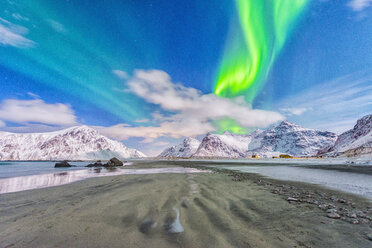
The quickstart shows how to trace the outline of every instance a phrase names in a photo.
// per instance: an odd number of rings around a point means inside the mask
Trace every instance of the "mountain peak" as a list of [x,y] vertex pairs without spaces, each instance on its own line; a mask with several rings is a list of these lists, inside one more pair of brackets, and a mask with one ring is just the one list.
[[358,120],[355,126],[354,125],[354,130],[367,129],[372,129],[372,114],[368,115],[367,115]]
[[362,155],[367,154],[371,154],[372,150],[372,114],[365,116],[358,120],[354,128],[347,131],[341,134],[334,145],[326,150],[325,152],[330,155],[334,155],[345,154],[348,156]]
[[188,137],[184,139],[182,143],[168,148],[158,155],[158,157],[191,157],[196,151],[200,144],[200,141],[194,138]]
[[282,121],[278,126],[295,127],[301,127],[298,125],[293,123],[286,120]]
[[77,131],[96,131],[95,129],[89,126],[85,125],[81,125],[77,126],[74,126],[60,131],[74,131],[72,130]]
[[280,124],[275,127],[274,126],[274,130],[279,130],[283,132],[288,132],[299,131],[306,130],[306,129],[296,124],[292,123],[288,121],[282,121]]
[[112,140],[100,134],[94,128],[83,125],[53,132],[39,133],[0,133],[0,143],[5,145],[0,148],[0,160],[52,160],[56,159],[71,160],[84,160],[107,159],[114,157],[124,158],[133,157],[144,157],[145,155],[138,151],[127,147],[121,142]]

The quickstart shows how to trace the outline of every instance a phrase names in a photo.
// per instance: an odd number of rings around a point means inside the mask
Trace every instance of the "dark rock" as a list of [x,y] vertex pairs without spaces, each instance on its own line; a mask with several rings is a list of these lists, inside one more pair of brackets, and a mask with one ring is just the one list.
[[367,237],[371,242],[372,240],[372,233],[368,234],[367,233]]
[[89,164],[85,167],[102,167],[103,165],[100,160],[92,164]]
[[123,162],[116,158],[112,158],[105,164],[103,165],[106,167],[110,167],[123,166]]
[[62,161],[64,162],[59,162],[55,163],[55,168],[71,167],[73,167],[66,161]]

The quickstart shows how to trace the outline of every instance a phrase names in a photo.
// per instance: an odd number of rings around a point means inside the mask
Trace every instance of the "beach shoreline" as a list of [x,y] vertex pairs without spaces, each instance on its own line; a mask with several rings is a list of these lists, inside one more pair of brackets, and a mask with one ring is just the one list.
[[[368,237],[372,232],[370,225],[370,201],[357,196],[305,183],[282,181],[263,177],[256,174],[243,173],[217,168],[211,173],[203,173],[132,175],[122,175],[92,178],[60,186],[0,195],[0,247],[172,247],[275,247],[366,247],[372,244]],[[337,213],[341,215],[340,206],[356,213],[356,218],[328,218],[329,209],[337,209]],[[317,200],[321,208],[316,204],[306,201],[310,199]],[[139,165],[139,168],[152,167],[152,165]],[[351,224],[351,220],[358,220],[358,224]],[[203,169],[198,166],[189,166],[194,168]],[[312,193],[314,197],[306,197]],[[328,203],[327,209],[322,207]],[[364,217],[358,216],[366,212]]]

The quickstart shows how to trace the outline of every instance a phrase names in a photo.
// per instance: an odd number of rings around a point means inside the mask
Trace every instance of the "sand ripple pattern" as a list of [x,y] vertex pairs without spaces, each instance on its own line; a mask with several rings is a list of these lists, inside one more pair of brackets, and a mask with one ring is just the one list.
[[227,174],[209,173],[200,173],[196,174],[170,174],[132,175],[96,178],[58,187],[0,195],[0,247],[153,247],[295,247],[368,247],[372,244],[366,239],[360,226],[354,226],[350,229],[352,225],[339,221],[329,220],[319,209],[301,208],[290,204],[278,196],[272,194],[264,188],[248,181],[234,182]]

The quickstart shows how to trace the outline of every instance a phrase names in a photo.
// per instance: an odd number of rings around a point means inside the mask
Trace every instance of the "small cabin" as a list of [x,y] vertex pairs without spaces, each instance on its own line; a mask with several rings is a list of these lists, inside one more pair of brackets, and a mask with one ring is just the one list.
[[250,158],[259,158],[259,155],[251,155]]
[[293,156],[286,154],[280,154],[280,156],[278,157],[283,158],[293,158]]

